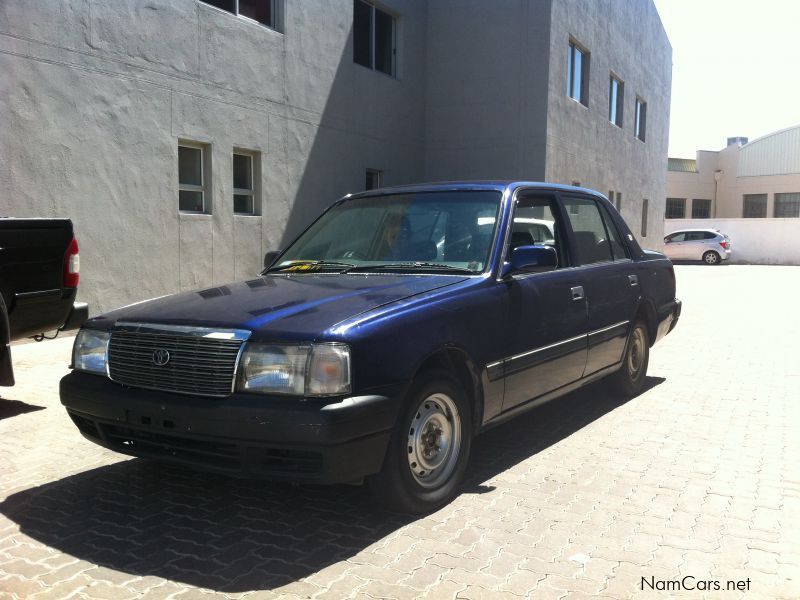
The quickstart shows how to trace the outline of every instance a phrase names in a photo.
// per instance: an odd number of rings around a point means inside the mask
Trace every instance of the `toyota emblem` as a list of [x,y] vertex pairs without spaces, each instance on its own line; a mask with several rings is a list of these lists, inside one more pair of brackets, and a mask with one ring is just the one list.
[[157,366],[164,366],[169,362],[170,358],[170,353],[166,350],[162,349],[158,349],[153,352],[152,359],[153,363]]

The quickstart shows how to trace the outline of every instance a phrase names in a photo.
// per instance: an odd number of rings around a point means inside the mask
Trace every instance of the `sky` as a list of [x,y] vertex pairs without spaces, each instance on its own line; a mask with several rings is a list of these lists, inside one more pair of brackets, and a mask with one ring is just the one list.
[[694,158],[696,150],[720,150],[725,146],[727,137],[744,136],[752,140],[775,131],[800,124],[800,0],[654,0],[673,49],[673,60],[669,152],[670,157]]

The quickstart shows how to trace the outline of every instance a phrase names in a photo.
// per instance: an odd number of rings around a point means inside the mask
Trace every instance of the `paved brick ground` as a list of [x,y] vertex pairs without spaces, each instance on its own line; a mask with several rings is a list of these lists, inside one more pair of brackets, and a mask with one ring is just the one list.
[[[712,267],[678,266],[679,295],[686,303],[679,328],[654,349],[647,392],[626,403],[610,396],[598,384],[541,408],[479,438],[474,447],[470,481],[454,503],[422,520],[393,515],[372,506],[366,493],[358,487],[298,487],[229,480],[114,455],[82,440],[60,407],[56,385],[68,362],[71,339],[13,347],[19,385],[2,391],[0,403],[0,594],[20,598],[200,598],[213,594],[256,599],[277,597],[472,598],[697,597],[800,597],[800,366],[795,349],[800,336],[800,268],[731,266]],[[723,591],[665,592],[642,589],[642,577],[667,582],[689,575],[699,580],[720,580]],[[727,580],[749,581],[748,592],[724,591]]]

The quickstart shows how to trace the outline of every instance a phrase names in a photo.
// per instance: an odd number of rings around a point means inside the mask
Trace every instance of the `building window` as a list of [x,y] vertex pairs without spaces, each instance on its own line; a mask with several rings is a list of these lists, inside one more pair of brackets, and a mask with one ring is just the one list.
[[240,215],[259,215],[259,204],[257,196],[258,160],[259,154],[242,151],[238,151],[233,154],[232,172],[233,178],[233,203],[234,213]]
[[206,4],[208,4],[220,9],[261,24],[274,29],[278,29],[278,15],[280,7],[280,0],[201,0]]
[[588,105],[589,58],[590,54],[586,50],[580,47],[575,42],[570,41],[569,45],[568,64],[568,96],[586,106]]
[[609,121],[617,126],[622,127],[623,122],[624,90],[624,83],[612,74],[610,77],[609,100]]
[[692,218],[710,218],[711,199],[692,199]]
[[391,76],[395,76],[396,34],[396,18],[364,0],[354,0],[353,40],[354,44],[354,62],[361,65],[384,73]]
[[641,235],[643,238],[647,236],[647,227],[648,215],[649,199],[643,199],[642,212]]
[[206,152],[203,146],[181,142],[178,147],[179,195],[179,208],[180,212],[203,213],[207,212],[207,204],[205,196],[207,167],[205,157]]
[[382,187],[383,173],[382,171],[373,169],[366,169],[365,186],[365,190],[370,190],[377,189]]
[[667,198],[666,202],[665,219],[678,219],[685,218],[685,204],[686,200],[682,198]]
[[636,101],[635,116],[635,137],[644,142],[645,141],[646,127],[646,121],[647,103],[640,98],[637,97]]
[[796,193],[776,193],[774,196],[774,218],[800,218],[800,192]]
[[766,218],[767,214],[767,194],[745,194],[743,197],[743,218]]

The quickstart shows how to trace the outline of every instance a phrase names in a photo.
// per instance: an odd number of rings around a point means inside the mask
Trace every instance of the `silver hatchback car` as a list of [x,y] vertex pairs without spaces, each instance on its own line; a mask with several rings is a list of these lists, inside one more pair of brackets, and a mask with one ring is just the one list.
[[707,264],[712,265],[719,264],[723,261],[729,259],[731,254],[731,241],[727,235],[716,230],[706,229],[685,229],[668,234],[664,239],[665,245],[664,254],[672,260],[702,261]]

